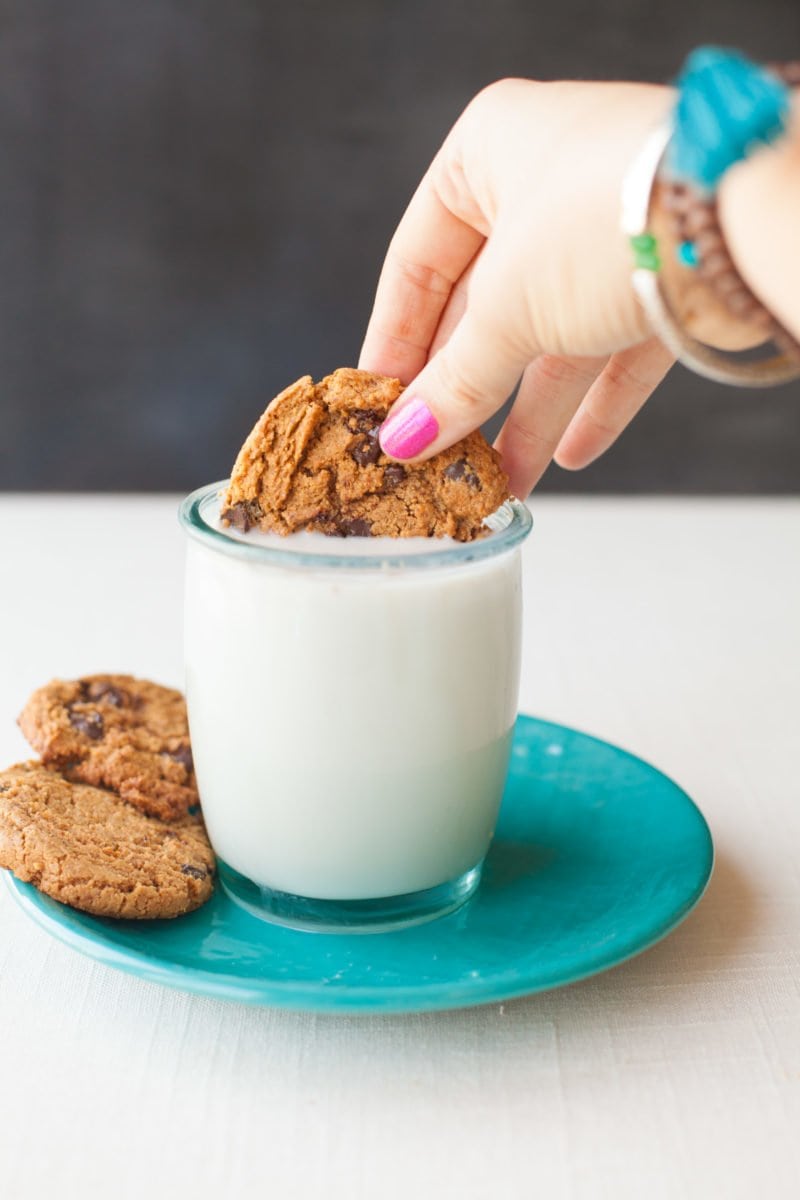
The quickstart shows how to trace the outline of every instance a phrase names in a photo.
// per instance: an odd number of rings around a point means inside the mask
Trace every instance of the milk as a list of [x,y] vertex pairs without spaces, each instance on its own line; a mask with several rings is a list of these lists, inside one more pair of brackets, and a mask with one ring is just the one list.
[[206,505],[204,522],[215,536],[194,536],[188,541],[186,591],[186,686],[193,751],[203,810],[212,844],[224,862],[260,887],[323,900],[358,900],[405,895],[451,881],[482,862],[492,835],[503,790],[517,701],[521,614],[519,548],[490,555],[482,544],[476,550],[437,540],[332,539],[310,533],[282,539],[220,530],[216,505]]

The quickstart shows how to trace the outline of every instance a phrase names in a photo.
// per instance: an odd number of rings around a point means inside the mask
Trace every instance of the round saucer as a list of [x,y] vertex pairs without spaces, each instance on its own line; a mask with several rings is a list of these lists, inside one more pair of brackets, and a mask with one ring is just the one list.
[[457,912],[424,925],[371,935],[309,933],[269,924],[252,916],[232,902],[218,885],[212,900],[196,912],[172,921],[133,922],[96,918],[60,904],[6,873],[8,884],[23,910],[46,930],[75,949],[108,965],[164,985],[244,1003],[305,1010],[359,1013],[428,1011],[496,1002],[567,984],[604,970],[647,948],[677,925],[700,898],[712,871],[713,846],[706,822],[688,795],[656,769],[619,748],[559,725],[523,716],[517,722],[508,782],[496,834],[477,893]]

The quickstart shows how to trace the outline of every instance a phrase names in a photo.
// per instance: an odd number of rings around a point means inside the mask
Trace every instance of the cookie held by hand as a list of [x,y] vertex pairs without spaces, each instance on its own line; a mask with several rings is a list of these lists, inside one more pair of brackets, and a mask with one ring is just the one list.
[[109,789],[146,814],[170,821],[182,817],[198,802],[185,702],[181,692],[126,675],[92,675],[73,681],[55,680],[32,694],[19,718],[19,726],[34,749],[38,751],[45,763],[56,767],[67,779]]
[[133,919],[171,918],[190,912],[206,902],[214,890],[215,859],[199,816],[168,822],[145,816],[109,791],[69,781],[37,762],[28,762],[0,772],[0,865],[56,900],[98,916]]
[[316,384],[306,375],[272,401],[242,446],[222,500],[222,519],[245,532],[254,527],[286,535],[301,528],[334,536],[448,537],[467,542],[485,533],[484,520],[508,498],[508,481],[496,453],[478,431],[423,463],[400,463],[382,453],[378,440],[379,427],[403,390],[400,381],[345,367]]

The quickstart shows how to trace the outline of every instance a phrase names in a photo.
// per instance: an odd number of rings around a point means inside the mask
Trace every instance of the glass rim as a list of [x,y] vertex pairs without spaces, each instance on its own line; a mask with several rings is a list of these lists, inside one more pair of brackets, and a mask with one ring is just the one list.
[[397,568],[416,570],[449,567],[486,560],[509,551],[522,543],[532,529],[534,519],[526,505],[514,498],[509,499],[488,518],[489,522],[496,521],[493,536],[466,543],[459,543],[429,552],[398,552],[375,554],[318,553],[244,542],[210,525],[205,518],[203,510],[230,481],[224,480],[197,488],[181,502],[178,512],[179,521],[186,535],[215,551],[248,561],[291,568],[313,568],[359,570]]

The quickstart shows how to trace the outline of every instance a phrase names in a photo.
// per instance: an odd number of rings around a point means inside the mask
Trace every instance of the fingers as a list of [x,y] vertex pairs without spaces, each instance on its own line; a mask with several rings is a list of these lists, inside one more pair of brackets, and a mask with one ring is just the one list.
[[433,343],[434,356],[395,408],[380,432],[381,445],[392,457],[425,459],[477,427],[501,405],[524,368],[518,395],[495,443],[509,477],[511,493],[524,497],[535,485],[553,458],[566,469],[581,469],[603,453],[630,422],[672,365],[673,357],[656,338],[607,358],[541,355],[526,366],[521,356],[468,305],[468,283],[480,256],[455,287],[443,312]]
[[554,458],[562,468],[574,470],[587,466],[608,449],[633,418],[672,365],[674,358],[656,337],[646,342],[612,355],[575,414],[559,443]]
[[475,258],[455,285],[450,295],[438,325],[430,347],[428,357],[433,357],[451,337],[466,310],[468,304],[469,284],[475,265],[480,259],[481,251]]
[[494,299],[499,293],[486,269],[487,263],[483,259],[476,265],[467,307],[449,338],[412,382],[381,428],[379,439],[385,453],[403,461],[415,458],[425,459],[451,445],[477,428],[502,405],[513,389],[531,356],[531,348],[513,339],[499,314]]
[[560,357],[542,354],[526,368],[516,399],[495,443],[496,448],[501,454],[512,494],[524,498],[546,470],[566,428],[607,361],[605,357]]
[[409,382],[424,366],[439,322],[453,288],[483,244],[484,235],[453,213],[442,200],[435,181],[442,172],[435,162],[422,181],[398,227],[389,248],[379,281],[373,308],[359,361],[359,367]]

